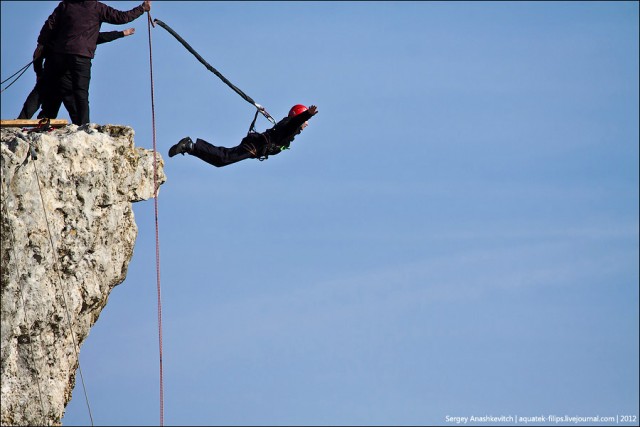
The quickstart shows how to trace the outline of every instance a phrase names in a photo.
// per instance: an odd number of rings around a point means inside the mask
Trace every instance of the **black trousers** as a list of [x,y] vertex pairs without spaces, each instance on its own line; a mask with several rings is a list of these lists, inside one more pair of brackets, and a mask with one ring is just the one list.
[[[62,78],[60,82],[60,90],[56,93],[55,107],[52,107],[50,113],[51,114],[50,118],[56,118],[61,104],[64,103],[65,107],[69,113],[70,117],[76,114],[75,102],[72,91],[71,78],[70,73],[66,73]],[[38,79],[37,83],[29,94],[17,119],[31,119],[35,113],[42,105],[43,94],[42,79]],[[46,117],[42,111],[38,116],[38,118]]]
[[[42,117],[55,118],[59,110],[61,100],[72,99],[75,107],[71,107],[71,103],[65,102],[65,106],[68,110],[73,124],[82,125],[90,122],[89,111],[89,87],[91,76],[91,58],[68,54],[53,53],[48,55],[45,62],[41,88],[42,104]],[[65,74],[69,74],[69,80],[65,80]]]
[[40,107],[41,103],[40,89],[38,82],[33,89],[29,94],[23,105],[23,107],[17,119],[30,119]]
[[244,138],[238,146],[230,148],[215,146],[201,139],[197,139],[190,154],[197,157],[210,164],[217,167],[222,167],[245,159],[257,157],[256,153],[260,153],[264,145],[264,139],[262,135],[258,134],[251,134]]

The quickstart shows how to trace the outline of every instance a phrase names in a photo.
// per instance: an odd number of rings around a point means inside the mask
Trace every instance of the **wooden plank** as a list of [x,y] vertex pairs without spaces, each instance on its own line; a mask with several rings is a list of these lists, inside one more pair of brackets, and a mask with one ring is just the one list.
[[[30,120],[22,119],[17,119],[13,120],[0,120],[0,127],[37,127],[40,123],[40,119],[28,119]],[[50,125],[54,127],[65,126],[70,123],[65,119],[50,119]]]

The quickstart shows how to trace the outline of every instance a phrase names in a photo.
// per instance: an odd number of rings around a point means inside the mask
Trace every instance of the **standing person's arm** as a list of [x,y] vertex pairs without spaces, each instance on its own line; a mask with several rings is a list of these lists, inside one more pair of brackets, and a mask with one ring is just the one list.
[[107,43],[118,39],[127,36],[131,35],[135,33],[135,28],[130,28],[123,31],[100,32],[96,43],[98,44]]
[[119,25],[128,23],[138,18],[145,12],[151,9],[151,0],[145,0],[143,3],[135,8],[128,11],[121,11],[113,8],[102,3],[98,2],[100,9],[100,22],[106,22],[112,24]]

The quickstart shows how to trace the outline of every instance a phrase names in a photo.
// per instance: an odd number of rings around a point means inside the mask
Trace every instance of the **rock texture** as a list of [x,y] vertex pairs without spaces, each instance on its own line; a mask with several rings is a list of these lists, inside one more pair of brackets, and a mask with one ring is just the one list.
[[[81,127],[73,125],[47,133],[28,133],[18,129],[1,129],[1,237],[1,425],[59,425],[74,387],[80,346],[105,306],[111,290],[125,279],[138,234],[131,203],[154,197],[154,176],[153,151],[134,147],[134,129],[122,126],[89,124]],[[162,158],[157,154],[158,186],[165,182]],[[30,146],[34,147],[37,161],[30,154]]]

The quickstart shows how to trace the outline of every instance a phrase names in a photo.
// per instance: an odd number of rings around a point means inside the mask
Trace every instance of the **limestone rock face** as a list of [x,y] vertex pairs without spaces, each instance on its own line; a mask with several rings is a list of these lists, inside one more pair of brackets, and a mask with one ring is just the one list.
[[[28,133],[18,129],[2,129],[1,134],[1,367],[1,425],[59,425],[74,387],[80,347],[106,304],[111,290],[125,279],[138,234],[131,203],[154,197],[154,151],[134,147],[134,130],[124,126],[88,124],[80,127],[72,125],[47,133]],[[165,182],[162,158],[157,154],[157,186]],[[29,154],[34,148],[37,159]]]

